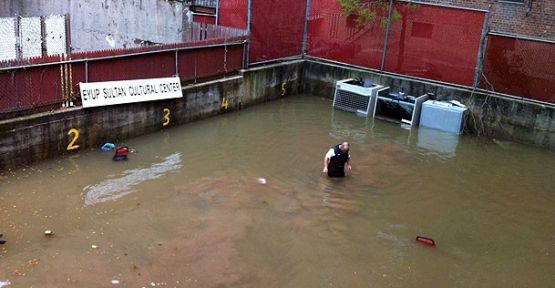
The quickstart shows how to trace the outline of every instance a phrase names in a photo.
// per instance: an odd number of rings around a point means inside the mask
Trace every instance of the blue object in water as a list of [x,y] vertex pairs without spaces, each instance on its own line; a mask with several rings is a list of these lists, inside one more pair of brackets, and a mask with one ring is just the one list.
[[105,152],[110,152],[115,150],[116,149],[116,145],[112,143],[105,143],[101,148],[102,151]]

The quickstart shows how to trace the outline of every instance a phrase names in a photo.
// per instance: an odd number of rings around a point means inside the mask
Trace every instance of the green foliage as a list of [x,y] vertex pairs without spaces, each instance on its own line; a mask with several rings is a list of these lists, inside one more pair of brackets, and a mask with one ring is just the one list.
[[[379,19],[381,28],[386,28],[388,23],[389,7],[389,0],[338,0],[342,8],[342,15],[346,17],[352,16],[356,17],[355,20],[357,26],[361,28]],[[396,22],[402,20],[402,14],[395,8],[392,15],[392,22]],[[408,3],[408,8],[412,11],[416,9],[418,4]]]

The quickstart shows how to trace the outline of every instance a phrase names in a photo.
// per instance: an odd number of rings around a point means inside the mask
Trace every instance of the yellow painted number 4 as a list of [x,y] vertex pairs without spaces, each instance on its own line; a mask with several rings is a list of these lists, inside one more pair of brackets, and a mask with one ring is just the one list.
[[166,108],[163,109],[164,113],[164,119],[163,126],[165,126],[169,125],[170,121],[170,109]]
[[78,149],[80,146],[75,144],[77,141],[80,135],[78,130],[74,128],[73,128],[69,130],[67,134],[69,136],[73,135],[73,139],[70,142],[67,147],[67,151],[70,151]]
[[221,105],[226,111],[228,108],[229,103],[227,98],[224,98],[222,101],[222,105]]

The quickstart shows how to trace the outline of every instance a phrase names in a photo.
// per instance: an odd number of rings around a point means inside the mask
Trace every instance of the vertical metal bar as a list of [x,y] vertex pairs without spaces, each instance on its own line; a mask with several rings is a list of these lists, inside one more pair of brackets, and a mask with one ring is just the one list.
[[220,8],[219,10],[220,6],[220,0],[217,0],[216,3],[216,14],[215,25],[218,26],[219,24],[219,16]]
[[65,14],[65,25],[66,43],[66,53],[67,55],[71,55],[71,38],[70,19],[70,14]]
[[89,62],[85,60],[85,83],[88,83],[89,81]]
[[302,55],[303,59],[305,57],[307,52],[308,38],[308,29],[310,13],[311,5],[311,0],[306,0],[306,5],[305,22],[304,33],[303,37],[302,50]]
[[384,47],[382,57],[380,69],[380,71],[384,71],[385,64],[387,51],[388,49],[388,45],[389,37],[391,26],[393,11],[394,0],[390,0],[390,4],[386,31]]
[[251,39],[252,19],[252,0],[248,0],[247,22],[247,30],[248,42],[246,54],[246,62],[248,68],[248,66],[250,55]]
[[243,54],[242,65],[242,69],[246,69],[247,67],[247,59],[246,57],[247,53],[247,49],[248,41],[243,43]]
[[476,69],[474,79],[473,86],[475,90],[478,86],[479,86],[482,72],[483,70],[483,63],[487,41],[487,36],[489,28],[490,11],[489,11],[485,13],[485,16],[480,45],[479,51],[477,57]]
[[16,59],[22,59],[23,55],[22,50],[22,39],[21,34],[22,36],[21,19],[22,17],[18,15],[18,16],[15,17],[15,36],[14,34],[16,41],[15,47],[16,55]]
[[41,47],[42,53],[41,53],[43,57],[46,56],[47,56],[47,52],[46,39],[47,39],[46,34],[45,16],[41,16],[40,18],[41,26]]
[[178,50],[177,48],[175,51],[175,76],[179,76],[179,63],[178,65],[179,61]]

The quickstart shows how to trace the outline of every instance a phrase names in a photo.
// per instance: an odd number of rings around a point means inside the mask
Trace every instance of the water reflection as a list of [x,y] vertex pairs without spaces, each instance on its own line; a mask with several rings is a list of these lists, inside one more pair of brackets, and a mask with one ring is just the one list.
[[459,139],[459,135],[450,134],[437,130],[430,129],[422,127],[418,127],[418,137],[417,146],[426,150],[429,151],[428,155],[433,155],[437,156],[441,158],[447,158],[447,159],[455,157]]
[[123,172],[124,176],[118,178],[106,180],[97,184],[83,188],[86,194],[85,201],[85,206],[93,205],[109,201],[113,201],[125,196],[135,191],[134,186],[138,185],[145,181],[159,178],[169,172],[179,170],[182,166],[181,153],[175,153],[165,158],[163,162],[157,163],[152,165],[148,168],[136,169],[128,170]]

